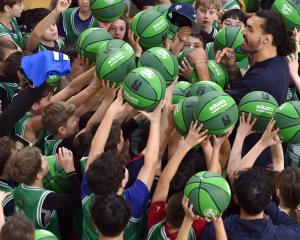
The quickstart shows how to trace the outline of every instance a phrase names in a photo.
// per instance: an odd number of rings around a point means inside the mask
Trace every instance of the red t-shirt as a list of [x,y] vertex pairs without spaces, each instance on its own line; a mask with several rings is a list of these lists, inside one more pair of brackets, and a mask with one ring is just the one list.
[[[157,224],[162,221],[165,217],[166,211],[165,213],[165,208],[166,202],[164,201],[159,201],[152,203],[149,209],[147,226],[149,231],[153,225]],[[199,238],[204,228],[207,224],[207,221],[200,219],[195,221],[194,222],[192,226],[194,231],[197,238]],[[167,237],[171,240],[176,240],[179,229],[178,231],[174,233],[170,233],[170,230],[167,224],[164,224],[165,231],[167,235]]]

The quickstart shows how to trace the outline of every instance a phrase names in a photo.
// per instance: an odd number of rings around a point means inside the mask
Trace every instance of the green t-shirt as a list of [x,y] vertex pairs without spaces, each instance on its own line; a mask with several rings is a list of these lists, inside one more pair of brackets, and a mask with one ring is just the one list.
[[18,24],[16,18],[12,18],[11,21],[11,23],[13,30],[11,30],[6,27],[2,24],[0,22],[0,36],[8,37],[12,39],[21,49],[22,45],[22,34]]
[[[149,231],[147,238],[147,240],[169,240],[168,236],[167,235],[165,230],[164,225],[166,221],[167,220],[164,220],[160,222],[152,226],[152,227]],[[196,236],[193,229],[191,229],[189,235],[188,240],[196,240]]]
[[17,93],[18,89],[18,84],[16,83],[4,82],[0,82],[0,88],[4,89],[7,95],[7,99],[8,99],[10,103],[12,100],[14,95]]
[[25,185],[26,184],[20,184],[16,189],[14,193],[14,197],[15,213],[24,213],[32,222],[36,228],[46,229],[56,235],[60,240],[60,234],[57,215],[56,210],[47,210],[42,208],[45,198],[52,192],[44,189]]

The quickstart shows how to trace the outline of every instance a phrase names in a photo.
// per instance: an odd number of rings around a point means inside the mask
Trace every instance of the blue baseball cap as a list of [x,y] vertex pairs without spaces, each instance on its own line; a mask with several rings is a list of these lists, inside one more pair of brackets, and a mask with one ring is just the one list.
[[192,5],[192,4],[184,2],[178,2],[180,3],[176,3],[172,4],[168,10],[167,16],[172,22],[172,17],[175,13],[175,15],[180,15],[186,18],[191,21],[192,25],[193,24],[195,23],[196,15],[196,11]]

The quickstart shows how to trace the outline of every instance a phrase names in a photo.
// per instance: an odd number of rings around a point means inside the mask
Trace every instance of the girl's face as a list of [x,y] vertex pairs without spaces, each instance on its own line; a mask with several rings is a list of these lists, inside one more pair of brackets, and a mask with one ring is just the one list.
[[110,32],[114,39],[119,39],[123,40],[125,36],[126,30],[126,24],[124,20],[118,19],[114,21],[113,21],[109,27],[108,31]]

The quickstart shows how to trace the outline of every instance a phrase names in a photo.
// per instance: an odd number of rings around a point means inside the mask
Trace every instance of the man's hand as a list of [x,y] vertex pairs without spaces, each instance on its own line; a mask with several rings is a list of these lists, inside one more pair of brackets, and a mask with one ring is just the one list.
[[229,70],[233,70],[237,68],[237,64],[236,62],[234,50],[231,48],[225,48],[222,50],[217,51],[216,55],[215,60],[217,63],[221,63],[223,65]]

